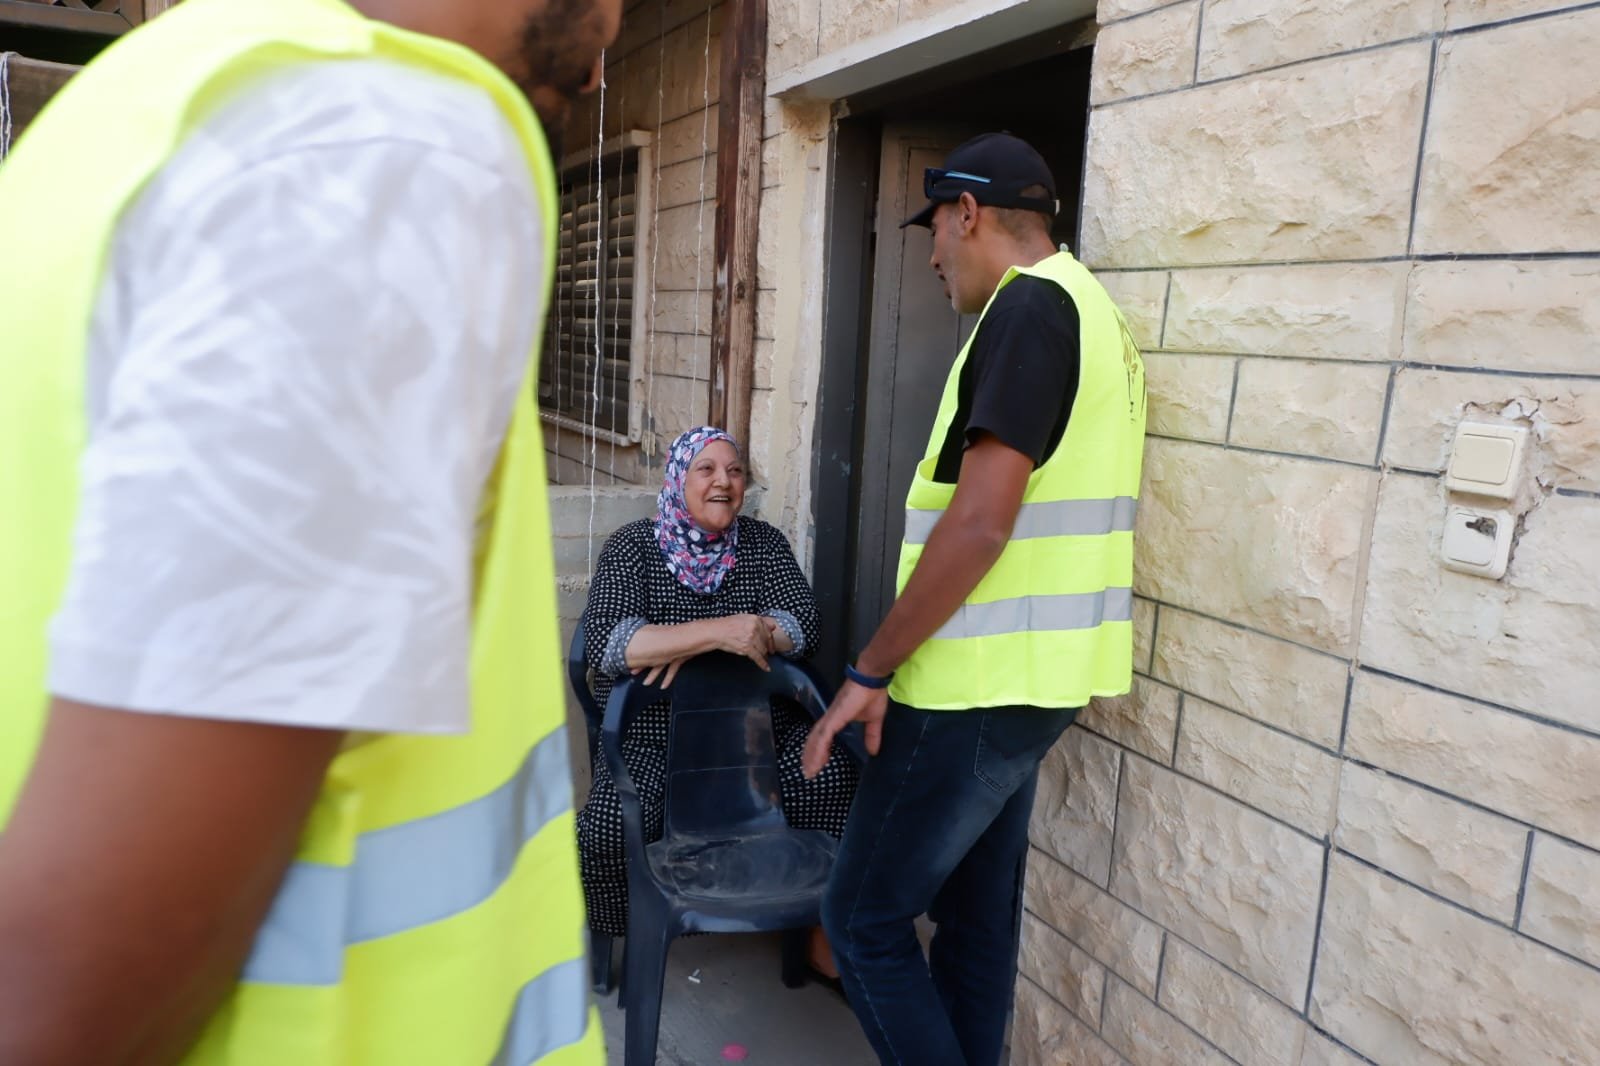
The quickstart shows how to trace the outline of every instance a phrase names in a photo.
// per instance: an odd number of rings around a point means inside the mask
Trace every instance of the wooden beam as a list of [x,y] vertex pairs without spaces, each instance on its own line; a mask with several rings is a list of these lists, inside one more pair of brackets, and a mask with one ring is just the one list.
[[48,101],[81,67],[30,59],[17,55],[11,55],[6,64],[8,98],[11,115],[13,144]]
[[718,130],[709,422],[725,429],[748,448],[755,341],[757,235],[767,47],[767,0],[726,0],[721,46]]
[[38,0],[0,0],[0,23],[33,27],[77,31],[108,36],[120,35],[132,27],[134,21],[122,13],[99,11],[82,7],[64,7]]

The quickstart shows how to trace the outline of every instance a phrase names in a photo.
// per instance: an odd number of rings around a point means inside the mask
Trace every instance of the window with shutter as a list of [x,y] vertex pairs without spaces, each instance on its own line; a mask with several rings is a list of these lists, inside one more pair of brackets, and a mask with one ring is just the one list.
[[539,401],[549,421],[619,439],[637,439],[637,408],[632,402],[637,363],[634,357],[636,288],[640,280],[635,265],[644,241],[636,226],[649,190],[641,178],[641,164],[648,168],[649,149],[637,134],[606,144],[597,166],[592,152],[587,160],[568,160],[561,177],[557,269],[540,366]]

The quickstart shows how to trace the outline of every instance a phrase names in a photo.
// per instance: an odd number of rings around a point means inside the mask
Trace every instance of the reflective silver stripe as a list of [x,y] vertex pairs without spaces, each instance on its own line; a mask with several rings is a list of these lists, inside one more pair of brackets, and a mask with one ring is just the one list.
[[490,1066],[526,1066],[559,1049],[578,1042],[586,1035],[589,1020],[588,1003],[587,968],[581,958],[556,965],[535,977],[520,991],[500,1047]]
[[[1074,499],[1022,504],[1009,539],[1016,540],[1056,536],[1103,535],[1113,532],[1132,532],[1138,501],[1130,495],[1105,499]],[[924,544],[945,510],[924,510],[907,508],[904,540],[910,544]]]
[[1092,593],[1029,596],[977,604],[964,604],[949,621],[934,634],[934,639],[955,639],[989,636],[1018,632],[1040,632],[1091,629],[1106,621],[1130,621],[1132,616],[1132,588],[1112,588]]
[[572,809],[572,787],[565,730],[560,728],[534,746],[517,772],[494,792],[438,814],[360,835],[352,864],[343,867],[297,861],[290,867],[244,969],[242,980],[276,984],[329,985],[340,982],[345,946],[409,930],[467,910],[489,898],[508,876],[523,846],[553,819]]

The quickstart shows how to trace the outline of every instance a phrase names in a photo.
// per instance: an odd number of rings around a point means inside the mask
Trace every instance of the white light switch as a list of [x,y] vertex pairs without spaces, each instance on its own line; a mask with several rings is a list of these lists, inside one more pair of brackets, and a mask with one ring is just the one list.
[[1443,562],[1447,568],[1496,579],[1503,577],[1507,567],[1516,517],[1511,512],[1503,510],[1480,510],[1453,505],[1448,508],[1442,543]]
[[1446,489],[1454,492],[1475,494],[1510,500],[1518,490],[1527,434],[1526,427],[1492,423],[1464,422],[1458,425],[1445,478]]

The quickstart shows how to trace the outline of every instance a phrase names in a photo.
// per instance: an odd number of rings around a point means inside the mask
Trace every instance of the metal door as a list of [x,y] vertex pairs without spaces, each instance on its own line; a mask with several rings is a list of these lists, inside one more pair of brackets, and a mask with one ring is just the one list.
[[897,560],[904,527],[904,503],[916,465],[922,457],[950,366],[976,321],[976,315],[958,316],[945,298],[941,283],[928,265],[931,249],[930,232],[920,227],[899,228],[901,222],[926,202],[923,192],[923,169],[939,165],[950,150],[979,131],[960,126],[888,125],[883,131],[878,188],[873,293],[858,464],[860,489],[855,566],[850,585],[850,650],[855,653],[867,641],[894,601]]

